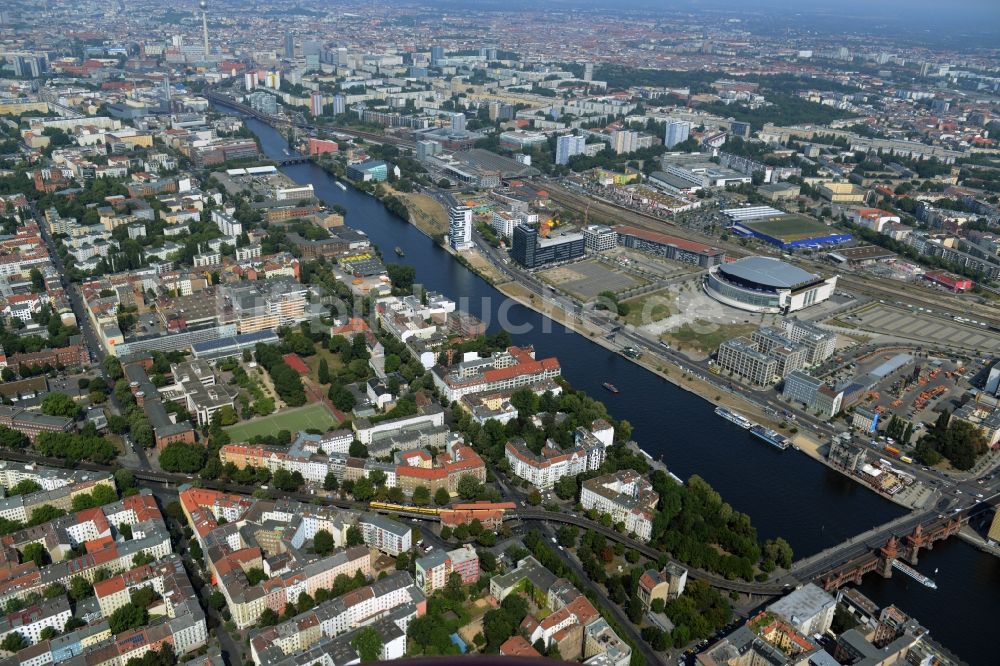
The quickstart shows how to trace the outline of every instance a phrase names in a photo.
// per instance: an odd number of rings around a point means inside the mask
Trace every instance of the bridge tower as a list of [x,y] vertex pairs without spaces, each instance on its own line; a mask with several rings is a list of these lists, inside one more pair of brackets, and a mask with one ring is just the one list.
[[899,554],[899,546],[897,538],[892,535],[885,545],[880,550],[880,573],[885,578],[890,578],[892,575],[892,563]]
[[906,537],[906,543],[907,547],[905,557],[910,564],[916,566],[918,562],[919,549],[924,546],[929,547],[931,540],[925,536],[922,524],[917,524],[912,533]]

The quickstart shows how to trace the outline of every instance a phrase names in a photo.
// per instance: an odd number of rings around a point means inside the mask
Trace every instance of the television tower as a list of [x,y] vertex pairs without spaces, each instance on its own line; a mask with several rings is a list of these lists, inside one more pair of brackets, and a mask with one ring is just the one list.
[[199,6],[202,11],[203,29],[204,51],[204,58],[207,62],[209,58],[209,46],[207,22],[207,10],[208,4],[207,0],[199,0]]

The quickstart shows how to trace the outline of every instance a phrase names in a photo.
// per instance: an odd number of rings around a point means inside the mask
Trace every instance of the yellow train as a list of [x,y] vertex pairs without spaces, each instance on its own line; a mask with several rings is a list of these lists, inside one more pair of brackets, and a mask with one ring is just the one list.
[[402,505],[376,501],[369,502],[369,507],[374,510],[378,510],[395,512],[412,513],[428,515],[439,515],[442,510],[437,508],[412,506],[408,505]]

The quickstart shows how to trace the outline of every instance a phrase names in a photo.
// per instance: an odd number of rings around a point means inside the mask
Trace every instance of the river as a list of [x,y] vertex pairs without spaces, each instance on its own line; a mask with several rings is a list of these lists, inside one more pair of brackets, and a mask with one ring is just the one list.
[[[317,196],[329,205],[338,204],[347,209],[346,224],[366,232],[388,261],[414,266],[418,283],[455,299],[495,330],[499,314],[513,326],[512,337],[517,344],[533,344],[539,357],[556,356],[569,383],[604,402],[615,419],[627,419],[633,427],[633,438],[652,456],[661,458],[672,472],[685,479],[696,473],[709,482],[736,510],[749,514],[762,539],[784,536],[799,557],[810,555],[903,514],[905,510],[794,450],[778,451],[714,414],[711,404],[508,298],[461,264],[417,229],[386,210],[379,201],[350,187],[345,191],[335,185],[335,180],[314,164],[298,164],[281,169],[298,184],[313,183]],[[895,603],[925,624],[937,639],[970,663],[996,663],[987,638],[1000,612],[1000,561],[954,539],[921,557],[920,571],[927,573],[940,566],[939,589],[932,592],[898,573],[889,582],[870,575],[861,588],[880,604]],[[274,159],[286,156],[287,143],[277,131],[261,122],[246,117],[247,126],[259,136],[265,153]],[[603,382],[613,382],[622,392],[614,396],[603,389]],[[406,255],[398,259],[392,251],[398,245]]]

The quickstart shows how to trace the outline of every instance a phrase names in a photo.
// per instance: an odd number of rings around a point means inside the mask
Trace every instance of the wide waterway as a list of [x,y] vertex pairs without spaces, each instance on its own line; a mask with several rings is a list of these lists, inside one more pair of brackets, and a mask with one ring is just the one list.
[[[708,481],[736,510],[749,514],[762,539],[784,536],[799,557],[810,555],[903,514],[905,510],[792,449],[782,453],[714,414],[712,405],[578,334],[509,299],[464,266],[411,225],[388,211],[377,199],[349,187],[343,191],[332,177],[314,164],[298,164],[281,169],[298,184],[313,183],[317,196],[329,205],[338,204],[347,209],[346,224],[366,232],[388,261],[414,266],[418,283],[455,299],[495,330],[499,314],[516,327],[511,333],[517,344],[533,344],[539,357],[557,356],[570,384],[603,401],[616,419],[626,419],[633,425],[633,437],[649,455],[661,458],[671,471],[684,479],[696,473]],[[861,588],[879,604],[895,603],[925,624],[937,639],[970,663],[995,663],[995,640],[988,637],[1000,612],[1000,561],[955,539],[922,556],[919,570],[928,575],[939,566],[938,591],[929,590],[898,573],[888,582],[871,575]],[[280,133],[264,123],[246,117],[247,126],[259,136],[265,153],[276,160],[287,155],[288,144]],[[622,392],[614,396],[602,388],[605,381],[615,384]],[[392,254],[397,245],[406,253],[401,259]]]

